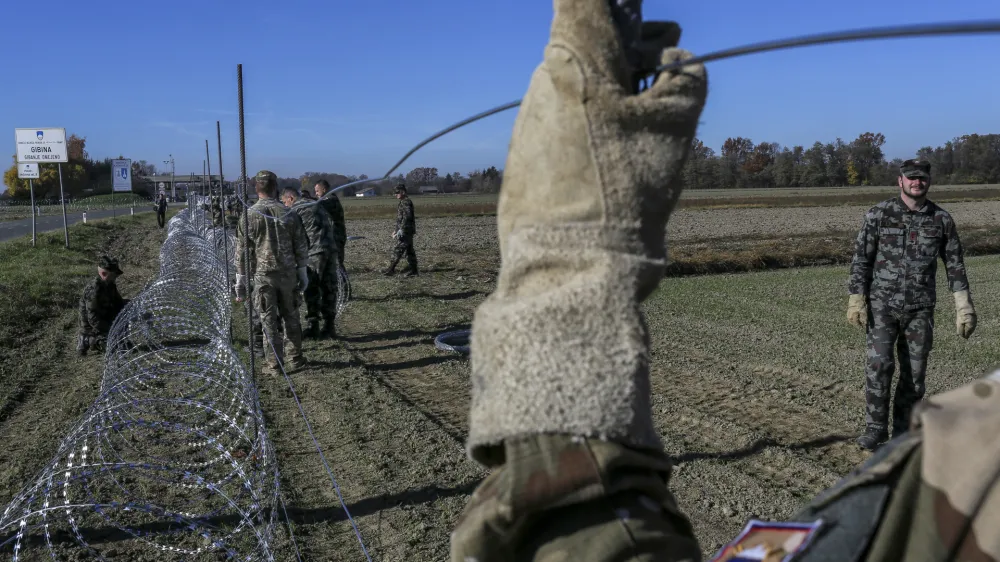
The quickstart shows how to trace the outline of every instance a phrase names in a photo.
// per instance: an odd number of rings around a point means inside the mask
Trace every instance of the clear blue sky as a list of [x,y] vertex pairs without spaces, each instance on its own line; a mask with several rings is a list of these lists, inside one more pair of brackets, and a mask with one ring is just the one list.
[[[201,172],[206,137],[216,171],[215,120],[222,121],[225,173],[234,178],[239,166],[236,82],[236,64],[244,64],[247,160],[249,172],[266,167],[285,177],[312,171],[381,175],[418,140],[467,116],[522,96],[547,39],[553,3],[545,0],[472,1],[466,0],[284,0],[280,2],[218,0],[155,2],[52,0],[37,12],[29,2],[13,2],[5,8],[0,27],[6,54],[0,62],[8,86],[0,90],[0,130],[7,130],[12,154],[14,127],[61,127],[85,137],[91,157],[123,156],[162,164],[173,153],[178,173]],[[885,133],[887,157],[909,157],[916,149],[968,133],[1000,133],[1000,75],[995,71],[1000,35],[894,40],[806,48],[709,63],[710,93],[698,136],[717,150],[729,135],[796,145],[842,138],[847,141],[868,130]],[[760,3],[731,0],[686,3],[646,0],[645,19],[675,19],[684,27],[682,46],[698,54],[756,41],[849,28],[1000,17],[998,0],[931,1],[927,0],[843,0],[837,3],[783,0]],[[427,146],[403,165],[403,172],[417,166],[435,166],[442,173],[503,165],[514,111],[477,123]]]

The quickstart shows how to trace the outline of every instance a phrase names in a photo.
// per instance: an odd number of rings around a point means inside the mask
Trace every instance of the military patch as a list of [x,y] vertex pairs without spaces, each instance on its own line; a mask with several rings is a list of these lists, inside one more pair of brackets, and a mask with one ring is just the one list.
[[796,554],[804,550],[822,524],[821,520],[810,523],[765,522],[757,520],[751,520],[736,538],[720,550],[709,562],[748,562],[752,561],[769,562],[790,562]]

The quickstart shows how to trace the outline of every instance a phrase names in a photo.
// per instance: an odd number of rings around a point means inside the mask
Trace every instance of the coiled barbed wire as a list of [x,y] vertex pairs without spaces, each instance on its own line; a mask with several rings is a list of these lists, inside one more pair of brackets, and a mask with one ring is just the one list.
[[271,560],[279,503],[279,474],[252,378],[229,341],[230,300],[224,250],[201,208],[191,204],[168,222],[168,236],[162,248],[159,275],[120,312],[109,333],[99,397],[60,445],[53,461],[0,513],[0,552],[13,551],[13,559],[77,560],[83,554],[102,560],[124,550],[132,560]]

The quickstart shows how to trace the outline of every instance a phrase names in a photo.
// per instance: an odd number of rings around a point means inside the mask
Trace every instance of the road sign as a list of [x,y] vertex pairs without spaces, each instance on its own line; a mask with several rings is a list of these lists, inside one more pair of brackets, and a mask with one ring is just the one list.
[[39,171],[39,167],[37,163],[18,163],[18,179],[39,179],[40,176]]
[[65,163],[69,161],[65,130],[64,128],[15,128],[16,156],[18,163],[26,162],[39,163]]
[[163,182],[159,182],[158,187],[162,189],[163,188],[165,188],[165,183]]
[[113,190],[117,192],[127,192],[132,190],[131,173],[131,159],[116,159],[112,161],[113,183]]

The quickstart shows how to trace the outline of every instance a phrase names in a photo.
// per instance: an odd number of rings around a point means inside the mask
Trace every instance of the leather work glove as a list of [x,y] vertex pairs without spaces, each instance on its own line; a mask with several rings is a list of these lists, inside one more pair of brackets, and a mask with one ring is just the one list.
[[847,313],[847,320],[850,324],[855,325],[863,329],[867,328],[867,307],[864,294],[849,294]]
[[237,302],[241,302],[247,297],[246,290],[245,280],[245,276],[237,274],[236,277],[235,285],[234,285],[236,297]]
[[402,236],[402,230],[398,230],[393,233],[393,238],[397,240],[399,240]]
[[304,291],[307,289],[309,282],[308,277],[307,268],[308,267],[305,266],[297,268],[298,278],[297,291]]
[[[472,396],[468,448],[473,459],[492,467],[503,462],[503,441],[518,436],[557,433],[600,438],[631,446],[659,450],[663,447],[651,420],[648,333],[638,305],[658,286],[666,265],[665,227],[680,193],[680,172],[688,154],[707,95],[707,74],[700,64],[660,74],[649,89],[633,96],[633,77],[606,0],[555,0],[555,16],[543,61],[535,71],[515,122],[498,203],[497,221],[502,265],[495,290],[475,311],[471,342]],[[642,28],[644,69],[692,57],[690,53],[672,47],[679,37],[679,26],[666,22],[646,22]]]
[[968,339],[973,333],[977,325],[977,316],[968,290],[962,290],[954,293],[955,304],[956,308],[956,326],[957,334],[963,338]]

